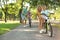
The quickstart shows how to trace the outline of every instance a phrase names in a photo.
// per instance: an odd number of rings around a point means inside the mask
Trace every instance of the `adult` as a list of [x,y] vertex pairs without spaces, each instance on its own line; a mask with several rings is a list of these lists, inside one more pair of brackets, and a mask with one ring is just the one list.
[[37,11],[37,15],[39,20],[39,24],[38,27],[40,31],[41,34],[41,30],[43,29],[43,24],[44,20],[41,15],[42,7],[43,6],[38,6]]
[[22,11],[21,18],[22,16],[22,23],[25,24],[26,24],[26,19],[27,13],[28,9],[27,11],[28,7],[29,6],[25,6]]

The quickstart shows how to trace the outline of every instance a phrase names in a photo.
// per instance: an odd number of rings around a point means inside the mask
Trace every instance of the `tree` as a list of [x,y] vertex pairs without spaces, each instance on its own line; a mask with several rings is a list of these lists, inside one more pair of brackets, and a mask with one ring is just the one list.
[[21,9],[19,11],[20,19],[20,23],[22,23],[21,13],[22,13],[23,8],[23,4],[24,0],[22,0],[21,5]]
[[[6,16],[7,12],[7,1],[9,0],[3,0],[4,6],[6,5],[5,9],[4,14],[5,12],[5,22],[7,22]],[[3,7],[2,10],[4,10]],[[6,4],[5,3],[6,1]]]
[[60,6],[60,0],[30,0],[30,3],[32,7],[36,7],[38,5],[43,5],[50,6],[48,5],[52,6],[56,5]]

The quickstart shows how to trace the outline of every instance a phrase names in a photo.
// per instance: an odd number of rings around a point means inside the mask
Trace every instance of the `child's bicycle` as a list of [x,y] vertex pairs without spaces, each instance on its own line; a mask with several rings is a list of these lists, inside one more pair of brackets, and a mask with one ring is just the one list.
[[[52,26],[50,21],[50,17],[49,15],[47,21],[46,19],[43,25],[44,29],[46,29],[46,30],[45,34],[46,32],[51,38],[53,35],[53,31]],[[43,14],[43,15],[47,16],[44,14]]]

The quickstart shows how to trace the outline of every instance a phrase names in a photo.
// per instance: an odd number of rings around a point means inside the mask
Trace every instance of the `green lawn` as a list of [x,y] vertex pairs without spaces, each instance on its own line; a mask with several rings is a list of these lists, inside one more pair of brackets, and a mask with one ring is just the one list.
[[8,32],[13,29],[19,26],[21,24],[17,23],[0,23],[0,35],[4,34],[4,33]]

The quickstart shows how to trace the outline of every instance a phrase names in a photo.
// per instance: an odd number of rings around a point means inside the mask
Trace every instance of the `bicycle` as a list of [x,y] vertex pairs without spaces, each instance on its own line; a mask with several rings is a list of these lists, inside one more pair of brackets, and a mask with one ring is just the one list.
[[[43,25],[43,26],[45,30],[46,28],[45,33],[49,33],[48,34],[51,38],[53,35],[53,31],[52,26],[50,20],[50,16],[49,14],[47,21],[46,19]],[[43,14],[41,15],[45,15],[45,16],[47,15]]]

